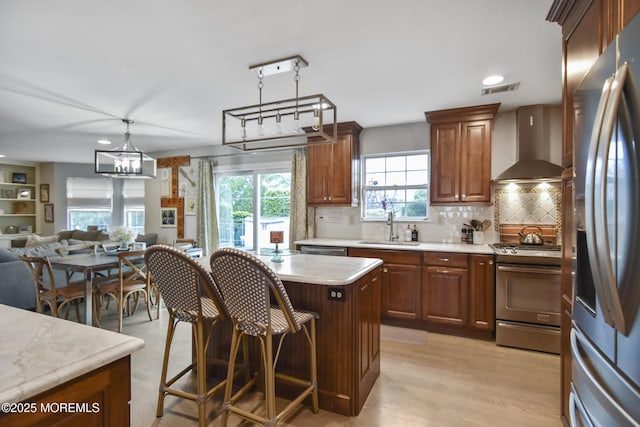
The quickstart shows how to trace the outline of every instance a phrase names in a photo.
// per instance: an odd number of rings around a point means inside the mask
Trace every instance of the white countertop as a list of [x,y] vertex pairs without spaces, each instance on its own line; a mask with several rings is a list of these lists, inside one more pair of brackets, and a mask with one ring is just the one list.
[[[277,263],[271,261],[272,256],[257,256],[275,272],[282,281],[296,282],[332,286],[341,286],[351,284],[377,267],[383,264],[382,260],[375,258],[362,258],[319,255],[294,254],[282,256],[283,262]],[[209,257],[196,258],[206,269],[210,269]]]
[[77,323],[0,304],[0,368],[0,402],[20,402],[63,383],[124,357],[144,347],[144,340]]
[[296,245],[330,246],[337,247],[367,248],[378,249],[388,249],[414,251],[427,251],[452,252],[478,254],[493,254],[494,252],[490,246],[486,244],[437,243],[421,242],[417,245],[390,244],[382,241],[379,243],[361,243],[364,241],[370,241],[376,239],[361,239],[357,240],[337,239],[315,238],[305,240],[295,241]]

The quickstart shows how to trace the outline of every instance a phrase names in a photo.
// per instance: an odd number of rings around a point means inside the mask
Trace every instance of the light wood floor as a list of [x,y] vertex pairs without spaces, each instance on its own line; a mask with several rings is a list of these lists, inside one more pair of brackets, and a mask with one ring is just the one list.
[[[496,343],[383,326],[381,374],[359,416],[351,418],[323,411],[315,415],[305,406],[281,425],[306,427],[335,426],[457,426],[547,426],[560,427],[559,408],[559,356],[496,346]],[[145,339],[145,348],[132,356],[132,384],[131,423],[134,427],[159,426],[181,427],[197,425],[197,411],[194,403],[169,396],[165,399],[164,417],[155,418],[157,391],[166,330],[167,314],[162,312],[160,321],[149,322],[144,307],[140,307],[134,316],[124,319],[124,333]],[[191,348],[190,325],[179,324],[173,348],[174,373],[189,362]],[[207,406],[212,426],[220,426],[220,421],[215,417],[221,411],[221,398],[217,395]],[[114,309],[108,309],[103,318],[103,328],[117,330]],[[259,408],[259,393],[254,393],[247,403],[247,407]],[[230,417],[230,425],[249,426],[238,418]]]

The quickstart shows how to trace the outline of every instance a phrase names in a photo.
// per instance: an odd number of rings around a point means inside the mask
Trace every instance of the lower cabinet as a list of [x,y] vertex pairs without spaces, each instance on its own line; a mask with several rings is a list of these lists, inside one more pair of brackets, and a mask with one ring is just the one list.
[[474,255],[469,255],[470,273],[470,311],[469,326],[478,329],[492,331],[495,329],[495,264],[493,255]]
[[439,266],[428,266],[423,268],[422,300],[423,318],[431,322],[452,325],[457,325],[462,326],[467,324],[468,320],[468,270],[464,268],[454,268]]
[[382,277],[382,323],[437,332],[488,339],[493,338],[495,327],[495,273],[494,256],[490,254],[477,254],[357,248],[349,248],[349,256],[379,258],[384,261]]
[[422,256],[420,252],[388,250],[381,250],[358,248],[352,248],[348,250],[350,256],[359,257],[379,258],[384,261],[382,277],[382,318],[411,319],[419,319],[421,315],[421,305],[420,288]]

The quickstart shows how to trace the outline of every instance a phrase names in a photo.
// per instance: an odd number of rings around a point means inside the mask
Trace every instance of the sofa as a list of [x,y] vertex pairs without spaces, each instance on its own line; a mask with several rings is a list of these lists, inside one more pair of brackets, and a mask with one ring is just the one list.
[[[24,262],[19,255],[57,257],[61,248],[67,249],[70,254],[76,253],[89,252],[93,251],[93,244],[97,242],[103,242],[109,239],[109,234],[99,231],[66,230],[60,232],[56,235],[43,237],[35,235],[30,235],[20,243],[9,248],[0,248],[0,304],[26,309],[35,309],[35,289],[33,276]],[[137,236],[136,241],[145,242],[147,247],[157,243],[157,233],[151,233]],[[61,270],[54,270],[55,281],[57,286],[64,286],[66,282],[66,273]],[[80,280],[80,278],[73,278],[73,280]]]

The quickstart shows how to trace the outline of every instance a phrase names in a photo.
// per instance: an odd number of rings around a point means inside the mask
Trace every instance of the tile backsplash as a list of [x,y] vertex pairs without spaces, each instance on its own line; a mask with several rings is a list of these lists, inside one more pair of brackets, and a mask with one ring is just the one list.
[[[496,185],[494,189],[494,206],[430,206],[429,211],[429,220],[418,222],[397,221],[394,233],[402,237],[407,225],[415,225],[419,233],[419,240],[425,242],[459,243],[461,239],[461,230],[464,224],[474,219],[482,221],[487,219],[492,221],[492,225],[485,235],[485,243],[500,242],[500,224],[544,224],[557,226],[558,242],[561,235],[561,188],[559,183],[534,184],[522,184]],[[362,221],[360,208],[316,208],[316,236],[321,238],[386,240],[389,236],[389,226],[383,221]]]
[[[483,220],[494,218],[494,206],[439,206],[430,208],[428,221],[415,222],[397,221],[394,233],[402,237],[407,225],[416,225],[419,235],[419,240],[425,242],[435,242],[460,243],[461,237],[461,228],[472,219]],[[359,208],[343,208],[316,208],[316,237],[325,238],[387,240],[389,235],[389,226],[383,221],[361,221]],[[487,243],[499,240],[499,235],[492,226],[484,238]]]
[[559,236],[561,235],[561,218],[562,196],[560,183],[546,183],[525,183],[496,185],[494,195],[495,214],[494,219],[496,224],[540,224],[555,225]]

